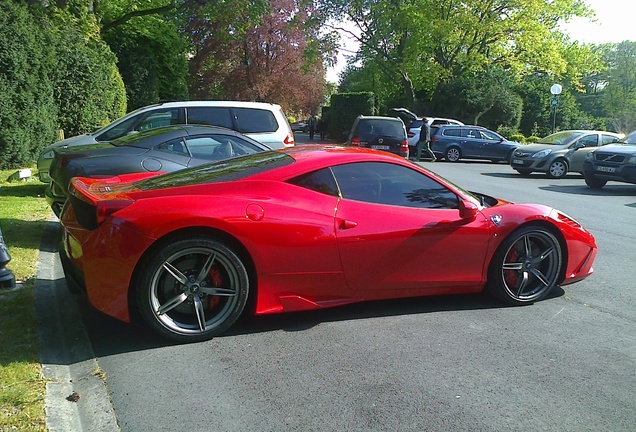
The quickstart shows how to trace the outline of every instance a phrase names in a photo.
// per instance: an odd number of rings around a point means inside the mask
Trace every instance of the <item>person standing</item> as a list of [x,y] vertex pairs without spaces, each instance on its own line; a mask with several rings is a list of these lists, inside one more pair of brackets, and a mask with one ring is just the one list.
[[430,147],[430,126],[426,118],[424,118],[423,121],[417,146],[417,150],[416,161],[421,161],[422,149],[430,158],[432,163],[436,161],[436,157]]
[[316,117],[312,114],[309,119],[308,122],[309,130],[309,134],[310,140],[313,140],[316,128]]

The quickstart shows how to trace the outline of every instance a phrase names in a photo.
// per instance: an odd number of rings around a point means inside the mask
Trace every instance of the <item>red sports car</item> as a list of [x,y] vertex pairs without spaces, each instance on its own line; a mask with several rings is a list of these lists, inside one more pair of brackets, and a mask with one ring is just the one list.
[[465,191],[406,159],[380,151],[332,146],[305,146],[258,153],[166,174],[133,174],[105,179],[74,178],[71,195],[60,218],[64,228],[62,258],[69,285],[85,289],[94,308],[128,323],[130,306],[136,304],[147,323],[159,333],[181,342],[205,340],[226,331],[247,308],[251,313],[264,314],[323,308],[368,300],[459,293],[476,293],[485,289],[500,299],[513,304],[530,303],[544,298],[554,286],[575,282],[590,275],[597,248],[593,236],[573,219],[555,209],[541,205],[512,203]]

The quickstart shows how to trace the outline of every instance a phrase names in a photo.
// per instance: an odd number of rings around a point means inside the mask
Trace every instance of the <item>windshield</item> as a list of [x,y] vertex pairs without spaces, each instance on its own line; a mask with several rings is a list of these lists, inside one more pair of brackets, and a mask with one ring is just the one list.
[[636,144],[636,131],[634,131],[628,135],[619,141],[619,142],[629,144]]
[[576,139],[586,133],[582,131],[562,131],[547,136],[538,141],[539,144],[558,145],[566,145],[570,143]]
[[275,151],[267,151],[239,157],[185,169],[133,183],[135,187],[145,191],[173,187],[187,186],[206,183],[215,183],[238,180],[283,166],[292,164],[294,160],[291,156]]

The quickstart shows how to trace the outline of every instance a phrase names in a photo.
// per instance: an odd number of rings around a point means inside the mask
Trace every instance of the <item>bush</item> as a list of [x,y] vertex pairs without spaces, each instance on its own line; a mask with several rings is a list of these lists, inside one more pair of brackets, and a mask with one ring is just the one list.
[[46,25],[45,20],[34,19],[24,4],[6,0],[0,0],[0,7],[0,45],[0,169],[11,169],[31,165],[45,144],[51,143],[55,135],[57,109],[54,101],[52,84],[48,78],[48,71],[54,68],[54,60],[49,51],[47,41],[41,27]]
[[520,133],[516,133],[506,137],[511,141],[512,141],[520,143],[525,143],[526,141],[526,139],[524,135]]
[[375,102],[376,98],[373,92],[360,92],[358,93],[341,93],[332,95],[331,99],[329,115],[328,132],[330,136],[337,140],[346,140],[346,135],[349,131],[358,115],[377,115],[377,110]]
[[533,135],[526,138],[526,143],[529,143],[527,144],[538,142],[541,138],[537,136]]

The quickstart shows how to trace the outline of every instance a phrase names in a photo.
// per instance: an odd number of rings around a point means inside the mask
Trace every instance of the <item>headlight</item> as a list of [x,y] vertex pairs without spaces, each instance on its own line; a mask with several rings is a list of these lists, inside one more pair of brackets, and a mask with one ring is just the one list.
[[636,166],[636,156],[633,156],[629,158],[627,162],[629,164],[635,164]]
[[55,154],[54,150],[49,150],[41,155],[41,158],[46,159],[53,159],[53,158]]
[[532,158],[543,158],[550,154],[552,151],[551,149],[547,149],[538,152],[533,155]]
[[593,160],[594,157],[593,152],[588,152],[586,155],[586,160],[589,161]]

